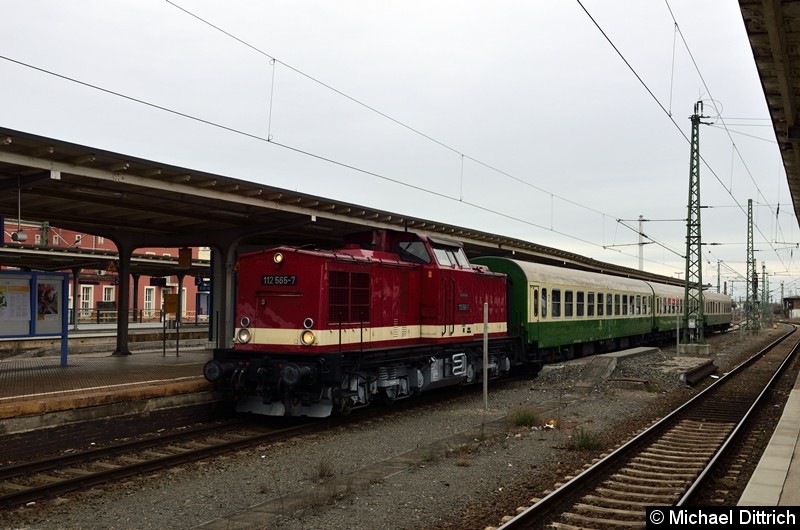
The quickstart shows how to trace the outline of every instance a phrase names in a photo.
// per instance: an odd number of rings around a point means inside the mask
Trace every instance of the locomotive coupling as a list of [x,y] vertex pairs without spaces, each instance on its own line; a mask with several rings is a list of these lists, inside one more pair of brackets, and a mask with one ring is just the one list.
[[221,380],[221,379],[230,377],[233,373],[236,367],[236,365],[232,363],[223,363],[216,360],[210,360],[203,366],[203,375],[208,381],[213,383]]
[[286,363],[281,367],[280,374],[280,378],[283,384],[290,387],[294,386],[301,382],[308,381],[314,374],[315,370],[308,366],[299,366],[294,363]]

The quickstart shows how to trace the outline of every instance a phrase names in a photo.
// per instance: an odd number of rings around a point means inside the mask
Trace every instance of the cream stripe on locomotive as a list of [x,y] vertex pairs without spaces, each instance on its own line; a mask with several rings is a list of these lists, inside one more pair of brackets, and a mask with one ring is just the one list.
[[[450,334],[450,325],[442,335],[444,326],[440,325],[432,326],[423,326],[360,328],[342,328],[340,337],[340,329],[311,330],[315,336],[315,340],[312,346],[328,346],[378,342],[427,338],[465,338],[469,339],[480,338],[483,334],[483,322],[465,326],[457,325]],[[280,345],[300,345],[300,336],[304,329],[293,329],[259,328],[249,328],[252,337],[249,344],[266,343]],[[489,334],[507,333],[507,322],[489,322]]]

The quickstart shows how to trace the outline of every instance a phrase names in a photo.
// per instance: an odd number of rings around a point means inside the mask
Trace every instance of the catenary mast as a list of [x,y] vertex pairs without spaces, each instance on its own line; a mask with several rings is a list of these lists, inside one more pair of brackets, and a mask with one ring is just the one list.
[[[699,126],[701,122],[702,105],[702,101],[698,101],[694,107],[694,114],[690,117],[692,126],[691,131],[690,169],[686,246],[686,261],[683,324],[683,343],[688,344],[694,339],[698,343],[704,343],[704,306],[702,276],[702,255],[700,203],[700,183],[699,166],[700,162],[699,139]],[[693,338],[692,334],[692,328],[696,332]]]

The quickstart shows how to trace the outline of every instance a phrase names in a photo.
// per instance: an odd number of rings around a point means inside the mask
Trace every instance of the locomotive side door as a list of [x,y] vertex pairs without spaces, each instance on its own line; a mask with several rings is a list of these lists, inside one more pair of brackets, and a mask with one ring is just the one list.
[[453,269],[455,262],[451,252],[438,248],[434,248],[434,252],[435,258],[440,267],[438,271],[439,275],[439,302],[438,315],[439,337],[449,337],[453,335],[455,330],[456,279],[455,271]]

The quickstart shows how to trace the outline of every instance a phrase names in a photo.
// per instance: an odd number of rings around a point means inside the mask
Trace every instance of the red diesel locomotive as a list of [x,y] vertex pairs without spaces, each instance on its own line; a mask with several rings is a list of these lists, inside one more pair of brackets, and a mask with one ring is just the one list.
[[522,361],[516,357],[522,349],[507,332],[506,276],[469,263],[460,243],[406,232],[377,230],[350,235],[341,250],[307,250],[282,246],[239,256],[235,319],[237,323],[233,347],[215,350],[214,357],[204,368],[204,375],[219,388],[234,392],[238,411],[275,416],[325,417],[335,411],[344,413],[378,399],[389,403],[434,388],[481,380],[483,369],[484,303],[488,305],[488,372],[491,378],[504,375]]

